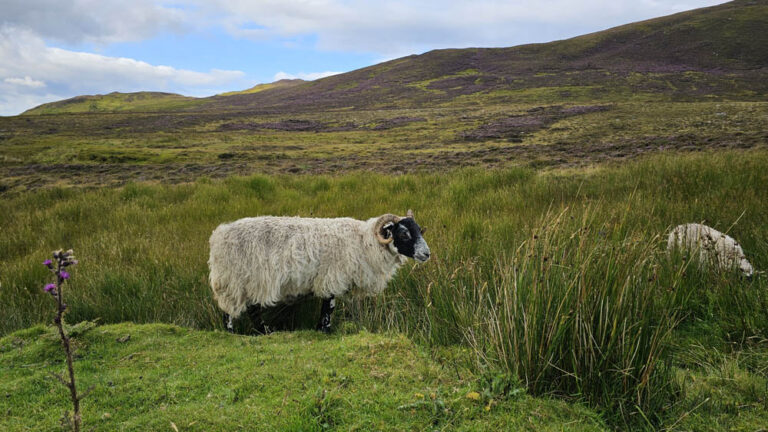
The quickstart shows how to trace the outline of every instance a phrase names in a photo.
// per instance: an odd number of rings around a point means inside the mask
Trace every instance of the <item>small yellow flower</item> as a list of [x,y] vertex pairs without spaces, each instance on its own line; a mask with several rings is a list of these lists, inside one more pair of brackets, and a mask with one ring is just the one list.
[[480,400],[480,394],[477,392],[472,391],[472,392],[467,393],[466,397],[469,399],[477,401]]
[[414,397],[418,399],[423,399],[424,397],[424,395],[420,393],[416,393],[415,392]]

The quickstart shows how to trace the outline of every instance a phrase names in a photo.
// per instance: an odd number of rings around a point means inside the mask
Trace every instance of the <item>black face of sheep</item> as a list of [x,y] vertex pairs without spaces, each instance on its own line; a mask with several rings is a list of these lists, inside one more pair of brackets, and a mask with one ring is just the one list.
[[399,221],[388,224],[383,227],[386,238],[392,238],[394,247],[401,255],[412,258],[420,262],[426,262],[430,257],[430,250],[422,235],[424,231],[415,221],[412,217],[407,217],[399,220]]

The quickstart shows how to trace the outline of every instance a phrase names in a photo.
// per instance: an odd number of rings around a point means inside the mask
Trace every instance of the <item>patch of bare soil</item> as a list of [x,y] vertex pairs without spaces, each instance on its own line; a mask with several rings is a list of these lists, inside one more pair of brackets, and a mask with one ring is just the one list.
[[375,121],[373,126],[361,125],[351,122],[347,122],[342,124],[326,123],[313,120],[301,119],[289,119],[272,122],[265,122],[261,123],[251,122],[235,122],[225,123],[219,126],[218,130],[223,132],[234,131],[246,131],[269,130],[296,132],[336,132],[358,130],[385,130],[403,126],[415,122],[427,121],[422,117],[416,117],[400,116],[395,118],[382,119]]
[[483,124],[472,130],[460,132],[458,138],[468,141],[482,141],[494,139],[503,139],[514,142],[522,142],[525,135],[545,128],[559,120],[568,117],[609,110],[611,106],[605,105],[590,105],[586,106],[579,106],[563,107],[559,106],[545,107],[537,107],[530,110],[525,114],[513,115]]

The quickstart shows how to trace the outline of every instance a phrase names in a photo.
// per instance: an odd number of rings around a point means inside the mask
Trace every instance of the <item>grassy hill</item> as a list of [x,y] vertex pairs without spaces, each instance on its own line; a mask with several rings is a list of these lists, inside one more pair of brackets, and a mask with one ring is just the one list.
[[187,107],[195,104],[197,98],[188,97],[177,94],[157,92],[146,92],[124,93],[115,92],[105,95],[95,95],[79,96],[64,100],[44,104],[26,111],[22,115],[77,113],[122,112],[165,111],[171,111],[183,107]]
[[245,90],[239,91],[234,91],[222,93],[217,96],[228,96],[244,94],[249,94],[256,93],[267,90],[271,89],[280,88],[286,88],[291,87],[305,83],[306,81],[299,79],[284,79],[269,83],[263,84],[259,84],[255,86]]

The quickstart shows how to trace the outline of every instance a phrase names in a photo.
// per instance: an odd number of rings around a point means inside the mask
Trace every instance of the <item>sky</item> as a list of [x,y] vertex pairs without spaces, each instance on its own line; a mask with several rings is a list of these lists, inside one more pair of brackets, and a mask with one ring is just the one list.
[[563,39],[628,23],[717,4],[724,0],[421,0],[170,0],[0,0],[0,115],[15,115],[40,104],[86,94],[104,94],[112,92],[157,91],[178,93],[190,96],[208,96],[286,78],[317,79],[395,58],[441,48],[504,47]]

